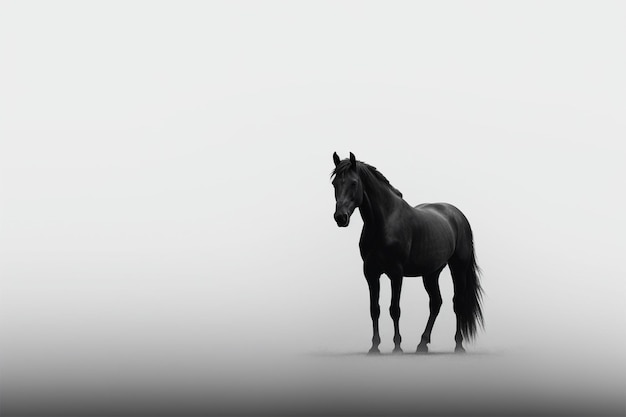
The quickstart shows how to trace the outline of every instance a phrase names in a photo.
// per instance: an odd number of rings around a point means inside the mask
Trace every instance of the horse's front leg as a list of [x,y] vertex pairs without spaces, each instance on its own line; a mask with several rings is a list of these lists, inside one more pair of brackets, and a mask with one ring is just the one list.
[[394,336],[393,340],[395,346],[393,352],[396,353],[402,353],[401,344],[402,339],[400,333],[399,327],[400,313],[401,313],[400,306],[400,298],[403,279],[402,275],[396,275],[390,277],[391,283],[391,288],[392,292],[391,297],[390,314],[393,321],[394,327]]
[[369,354],[376,354],[380,353],[379,346],[381,339],[379,333],[379,326],[380,308],[379,304],[380,284],[380,277],[381,273],[372,268],[368,268],[366,264],[364,270],[366,279],[368,284],[370,296],[370,313],[372,321],[373,330],[372,345],[369,351]]

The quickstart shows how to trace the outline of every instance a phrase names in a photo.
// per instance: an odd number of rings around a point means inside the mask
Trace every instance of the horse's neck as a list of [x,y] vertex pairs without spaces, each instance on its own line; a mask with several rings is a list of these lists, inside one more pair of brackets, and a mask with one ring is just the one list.
[[359,208],[365,227],[383,228],[394,210],[398,209],[402,203],[402,199],[396,195],[390,190],[385,188],[374,190],[368,186],[364,190],[363,200]]

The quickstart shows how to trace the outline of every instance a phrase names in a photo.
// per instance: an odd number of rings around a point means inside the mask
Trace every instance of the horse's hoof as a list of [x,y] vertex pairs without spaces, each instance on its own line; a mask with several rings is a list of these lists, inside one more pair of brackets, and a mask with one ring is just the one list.
[[461,346],[456,346],[455,349],[455,353],[466,353],[466,350]]
[[368,355],[376,355],[380,354],[380,351],[378,347],[373,347],[368,351]]
[[427,344],[423,343],[420,343],[417,347],[416,353],[426,353],[428,352],[428,348]]
[[403,351],[400,347],[396,347],[393,349],[393,353],[396,354],[402,354],[403,352]]

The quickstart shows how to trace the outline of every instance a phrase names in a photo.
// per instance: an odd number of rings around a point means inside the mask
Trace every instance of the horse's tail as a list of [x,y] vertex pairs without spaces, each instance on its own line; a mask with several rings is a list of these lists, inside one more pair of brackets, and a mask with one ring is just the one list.
[[481,271],[476,260],[472,231],[469,229],[469,246],[470,251],[469,262],[465,262],[465,269],[464,274],[465,282],[458,285],[459,293],[454,295],[457,300],[457,304],[456,308],[461,333],[465,339],[474,340],[479,326],[483,328],[484,324],[481,302],[483,291],[480,282]]

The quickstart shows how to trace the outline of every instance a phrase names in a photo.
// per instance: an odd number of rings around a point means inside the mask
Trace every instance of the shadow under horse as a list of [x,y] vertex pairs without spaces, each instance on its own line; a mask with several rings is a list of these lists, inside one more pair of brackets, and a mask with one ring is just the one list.
[[394,326],[394,353],[402,352],[399,326],[400,312],[400,299],[403,277],[423,277],[423,284],[429,296],[430,313],[427,324],[416,352],[427,352],[433,326],[442,304],[438,278],[445,266],[449,265],[454,285],[453,307],[456,317],[455,352],[464,352],[463,339],[474,339],[478,327],[483,325],[481,302],[482,291],[479,279],[479,269],[476,262],[472,232],[469,222],[462,212],[451,204],[444,203],[424,204],[412,207],[402,198],[402,194],[374,167],[355,159],[354,153],[350,153],[350,158],[341,160],[335,152],[333,156],[335,168],[332,172],[336,203],[334,218],[339,227],[347,227],[355,209],[359,208],[364,224],[359,244],[364,273],[370,291],[370,310],[373,326],[373,335],[370,353],[380,353],[379,316],[380,276],[384,273],[390,278],[392,291],[390,313]]

